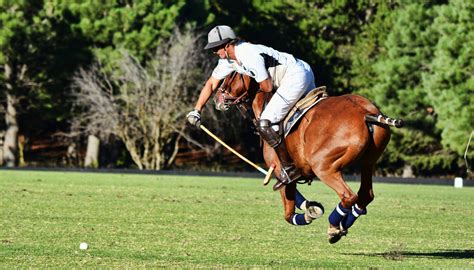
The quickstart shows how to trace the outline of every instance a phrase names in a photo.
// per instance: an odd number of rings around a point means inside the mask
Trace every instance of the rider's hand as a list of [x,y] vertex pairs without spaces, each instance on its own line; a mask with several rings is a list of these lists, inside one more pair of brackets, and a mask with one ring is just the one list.
[[199,110],[195,109],[193,110],[186,115],[188,116],[186,116],[189,123],[197,127],[200,127],[201,121],[201,116]]

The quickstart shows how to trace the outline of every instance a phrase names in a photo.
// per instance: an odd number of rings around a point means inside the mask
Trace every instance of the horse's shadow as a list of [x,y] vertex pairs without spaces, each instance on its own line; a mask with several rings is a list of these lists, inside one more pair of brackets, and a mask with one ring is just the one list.
[[401,260],[404,258],[428,258],[451,259],[470,259],[474,258],[474,250],[468,249],[464,250],[460,249],[454,249],[452,250],[439,250],[431,252],[417,252],[398,250],[394,250],[381,253],[345,253],[345,255],[358,255],[374,257],[381,257],[392,260]]

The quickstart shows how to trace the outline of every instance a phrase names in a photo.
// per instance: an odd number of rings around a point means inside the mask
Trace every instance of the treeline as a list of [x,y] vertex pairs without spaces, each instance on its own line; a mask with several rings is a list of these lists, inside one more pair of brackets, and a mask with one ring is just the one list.
[[[255,0],[233,1],[150,1],[102,1],[82,0],[20,1],[0,2],[0,83],[2,151],[0,161],[5,166],[87,166],[136,167],[142,169],[166,169],[204,165],[213,170],[223,170],[223,149],[196,130],[187,126],[183,115],[193,107],[200,88],[218,59],[203,50],[207,31],[217,24],[231,25],[241,37],[251,42],[265,44],[305,60],[312,66],[318,85],[326,85],[332,95],[358,93],[371,99],[388,115],[404,119],[406,128],[396,130],[379,166],[379,174],[432,175],[462,175],[473,165],[474,151],[466,146],[474,129],[474,2],[461,0],[443,1],[349,1],[271,1]],[[214,110],[210,101],[203,116],[207,126],[256,161],[260,156],[258,138],[235,110],[225,114]],[[47,143],[65,145],[60,151],[60,160],[43,155],[39,160],[32,155],[38,138],[48,138]],[[180,156],[189,151],[199,151],[201,158],[191,165],[177,162]]]

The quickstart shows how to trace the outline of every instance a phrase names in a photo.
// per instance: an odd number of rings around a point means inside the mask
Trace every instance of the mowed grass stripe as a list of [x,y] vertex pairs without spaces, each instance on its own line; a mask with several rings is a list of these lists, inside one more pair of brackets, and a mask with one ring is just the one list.
[[[323,218],[306,227],[295,227],[284,222],[280,195],[261,185],[261,179],[181,176],[18,171],[0,171],[0,268],[66,268],[75,267],[98,268],[131,268],[154,267],[189,268],[365,268],[369,267],[390,268],[473,268],[474,238],[473,226],[474,188],[457,189],[447,186],[374,184],[376,199],[368,208],[368,215],[360,218],[345,238],[335,245],[329,245],[326,238],[327,216],[338,202],[337,194],[318,181],[309,186],[304,185],[299,188],[307,198],[317,199],[325,205],[327,211]],[[85,251],[79,249],[80,242],[87,242],[90,248]],[[359,184],[351,181],[351,185],[356,191]]]

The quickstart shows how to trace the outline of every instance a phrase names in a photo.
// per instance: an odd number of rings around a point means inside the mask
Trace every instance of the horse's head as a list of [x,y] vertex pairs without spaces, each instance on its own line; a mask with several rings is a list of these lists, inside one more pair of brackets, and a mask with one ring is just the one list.
[[215,106],[217,110],[225,111],[229,109],[231,105],[237,105],[241,103],[249,101],[254,97],[250,96],[255,93],[258,88],[258,84],[248,76],[235,72],[231,73],[231,74],[224,78],[222,82],[218,88],[217,92],[214,97]]

